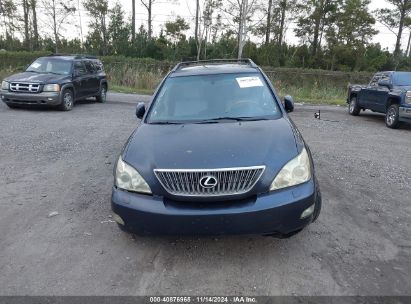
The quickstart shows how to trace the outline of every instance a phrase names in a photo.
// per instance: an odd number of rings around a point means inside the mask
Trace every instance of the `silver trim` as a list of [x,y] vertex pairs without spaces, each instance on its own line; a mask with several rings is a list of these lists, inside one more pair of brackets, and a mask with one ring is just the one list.
[[411,118],[411,107],[399,107],[399,118],[402,119],[410,120]]
[[[256,184],[260,179],[265,170],[266,166],[252,166],[250,167],[240,167],[209,169],[154,169],[153,172],[162,186],[168,193],[176,196],[197,197],[211,197],[237,195],[243,194],[249,192]],[[207,188],[200,189],[199,181],[201,177],[212,174],[217,172],[216,176],[218,183],[213,189]],[[220,183],[219,180],[222,174],[224,178],[228,179],[226,183]],[[243,183],[236,184],[239,179],[243,179]],[[223,172],[227,172],[226,176]],[[201,175],[195,173],[203,173]]]
[[10,82],[10,91],[15,92],[35,93],[36,93],[40,91],[40,85],[39,83],[35,83],[17,82]]

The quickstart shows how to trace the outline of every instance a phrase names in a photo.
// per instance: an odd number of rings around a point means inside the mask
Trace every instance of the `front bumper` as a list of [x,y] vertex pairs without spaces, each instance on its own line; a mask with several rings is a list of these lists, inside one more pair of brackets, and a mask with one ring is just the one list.
[[124,191],[113,186],[112,195],[112,211],[121,217],[125,224],[124,229],[145,235],[213,235],[236,234],[270,234],[282,236],[301,230],[312,221],[313,215],[300,220],[301,213],[317,201],[317,184],[312,180],[304,184],[291,188],[268,193],[237,201],[213,202],[198,202],[194,200],[190,202],[180,202],[161,197],[138,194]]
[[410,107],[399,107],[399,120],[402,121],[407,122],[411,122],[411,104]]
[[19,105],[37,104],[42,105],[59,105],[61,102],[61,100],[59,92],[52,92],[30,93],[22,93],[12,92],[4,90],[0,90],[0,97],[2,101],[8,104]]

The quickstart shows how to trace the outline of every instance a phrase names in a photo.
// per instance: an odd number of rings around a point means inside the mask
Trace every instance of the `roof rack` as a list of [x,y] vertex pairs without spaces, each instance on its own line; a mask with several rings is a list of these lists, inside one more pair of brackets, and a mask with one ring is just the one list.
[[173,69],[173,71],[175,71],[184,67],[197,65],[212,64],[233,63],[246,64],[252,67],[257,67],[257,66],[251,59],[247,58],[242,58],[240,59],[214,59],[206,60],[188,61],[184,61],[177,64]]
[[97,57],[92,55],[80,54],[75,54],[57,53],[52,53],[47,56],[67,56],[74,57],[74,59],[97,59]]

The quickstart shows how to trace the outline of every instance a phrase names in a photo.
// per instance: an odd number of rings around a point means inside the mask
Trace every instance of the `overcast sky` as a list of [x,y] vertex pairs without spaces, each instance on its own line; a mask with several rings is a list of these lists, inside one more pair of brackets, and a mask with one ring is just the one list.
[[[153,6],[153,29],[155,34],[158,34],[163,24],[167,21],[172,20],[178,15],[185,18],[187,21],[194,20],[195,12],[195,0],[173,0],[173,2],[169,0],[157,0]],[[383,48],[388,48],[391,52],[394,48],[396,36],[382,24],[377,23],[375,27],[380,33],[374,37],[373,42],[380,43]],[[70,25],[66,25],[66,31],[64,31],[64,35],[71,38],[80,36],[79,18],[77,13],[70,21]],[[136,25],[137,29],[143,23],[146,27],[146,21],[147,15],[145,7],[142,6],[140,0],[136,0]],[[131,18],[131,0],[109,0],[110,6],[113,6],[116,1],[121,3],[126,13],[127,18]],[[87,34],[88,27],[87,26],[89,19],[85,10],[81,7],[80,12],[82,20],[83,37]],[[286,41],[293,44],[297,44],[298,40],[293,33],[294,24],[290,24],[286,36]],[[372,0],[370,6],[370,10],[390,6],[383,0]],[[403,37],[402,45],[404,49],[408,41],[408,35],[409,31],[405,30]],[[193,25],[187,34],[193,36],[194,29]],[[46,31],[47,27],[44,23],[42,28]],[[223,15],[223,19],[230,17]],[[40,19],[42,19],[40,7]],[[261,41],[254,42],[263,42],[261,37]]]

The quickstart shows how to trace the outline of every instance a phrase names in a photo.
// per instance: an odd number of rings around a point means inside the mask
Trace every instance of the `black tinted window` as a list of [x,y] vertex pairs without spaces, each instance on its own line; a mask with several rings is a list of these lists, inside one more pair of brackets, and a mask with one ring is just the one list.
[[88,74],[94,74],[95,72],[95,68],[92,62],[90,61],[86,61],[84,62],[85,64],[86,70]]
[[86,74],[86,70],[84,65],[83,62],[78,61],[74,63],[74,70],[77,75],[82,75]]

